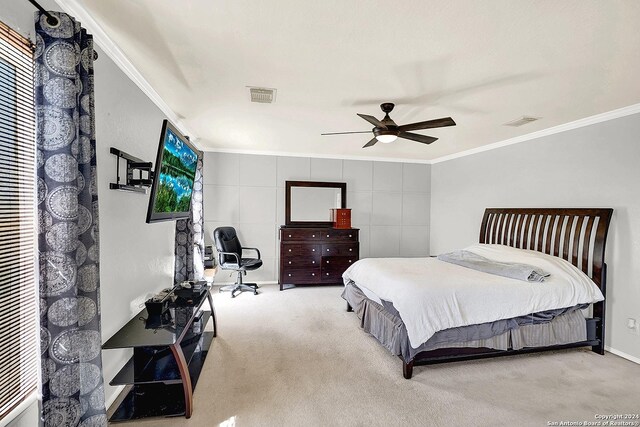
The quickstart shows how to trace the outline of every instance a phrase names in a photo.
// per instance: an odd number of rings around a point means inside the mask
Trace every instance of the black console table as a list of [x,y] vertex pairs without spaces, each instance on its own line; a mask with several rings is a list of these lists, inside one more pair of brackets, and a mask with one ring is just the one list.
[[[193,393],[210,346],[217,333],[216,319],[209,285],[204,292],[195,297],[186,299],[180,298],[170,305],[169,311],[162,316],[149,317],[145,308],[103,345],[103,349],[133,348],[133,356],[111,381],[109,385],[126,385],[131,388],[111,417],[110,422],[135,420],[141,418],[163,416],[167,417],[180,416],[190,417],[193,410]],[[213,325],[213,331],[205,331],[206,326],[211,318]],[[206,299],[210,307],[210,311],[202,308]]]

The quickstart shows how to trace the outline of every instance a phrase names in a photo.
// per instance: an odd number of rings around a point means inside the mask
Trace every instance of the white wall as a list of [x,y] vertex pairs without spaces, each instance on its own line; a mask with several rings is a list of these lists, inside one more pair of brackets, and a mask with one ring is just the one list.
[[[149,99],[105,54],[98,50],[100,57],[95,63],[95,96],[100,224],[102,335],[104,342],[137,313],[145,299],[145,295],[173,285],[174,251],[174,222],[145,224],[149,195],[111,190],[108,183],[115,182],[116,157],[108,152],[111,146],[118,148],[144,160],[155,162],[162,122],[165,116]],[[130,350],[105,350],[103,354],[103,361],[106,399],[109,403],[118,389],[107,384],[130,357]]]
[[[143,299],[146,294],[172,285],[174,222],[149,224],[145,223],[148,196],[109,190],[109,182],[115,181],[115,157],[109,153],[109,147],[114,146],[145,160],[154,161],[164,115],[149,99],[100,49],[96,49],[100,57],[95,63],[95,96],[100,226],[102,335],[104,341],[131,318],[140,308],[131,309],[131,301]],[[5,1],[0,10],[0,19],[34,41],[33,15],[35,8],[25,1]],[[130,351],[107,350],[103,352],[105,391],[107,402],[115,397],[116,388],[107,385],[129,357]],[[34,403],[20,418],[15,420],[14,426],[37,426],[38,409]],[[43,6],[51,10],[61,10],[51,0],[40,0]]]
[[431,253],[437,254],[477,242],[482,215],[485,207],[614,207],[606,252],[606,261],[608,265],[606,344],[616,350],[640,359],[640,336],[630,334],[624,326],[628,317],[640,320],[640,142],[640,114],[629,116],[461,158],[432,165],[431,236]]
[[[284,186],[286,180],[334,181],[347,183],[347,207],[352,208],[352,226],[360,229],[360,257],[405,256],[426,256],[429,252],[429,233],[430,165],[419,164],[254,155],[218,153],[207,152],[204,161],[205,203],[205,228],[207,244],[212,244],[212,232],[217,226],[230,225],[236,227],[243,246],[258,247],[264,260],[264,267],[248,274],[247,280],[272,282],[277,281],[279,248],[278,229],[284,222]],[[218,272],[217,283],[233,282],[236,278],[227,272]]]

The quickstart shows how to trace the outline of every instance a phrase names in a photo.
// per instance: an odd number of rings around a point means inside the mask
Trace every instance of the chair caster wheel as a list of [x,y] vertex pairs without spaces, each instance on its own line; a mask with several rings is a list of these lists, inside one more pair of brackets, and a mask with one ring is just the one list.
[[254,291],[254,295],[258,295],[258,292],[256,291]]

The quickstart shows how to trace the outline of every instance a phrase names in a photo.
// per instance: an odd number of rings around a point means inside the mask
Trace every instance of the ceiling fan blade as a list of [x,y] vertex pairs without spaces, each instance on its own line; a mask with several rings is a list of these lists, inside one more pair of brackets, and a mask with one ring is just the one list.
[[322,135],[333,135],[352,134],[356,134],[367,133],[371,133],[370,129],[369,131],[361,131],[347,132],[343,132],[325,133],[320,134]]
[[436,128],[456,125],[455,121],[450,117],[446,117],[427,121],[414,123],[400,126],[398,128],[401,132],[408,131],[427,129],[432,128]]
[[430,144],[438,139],[434,137],[406,132],[400,132],[398,135],[399,138],[402,138],[407,139],[426,144]]
[[357,113],[358,116],[364,119],[375,126],[375,127],[379,127],[384,129],[388,128],[380,121],[374,117],[373,116]]
[[365,148],[370,147],[376,144],[377,142],[377,138],[375,137],[366,144],[361,148]]

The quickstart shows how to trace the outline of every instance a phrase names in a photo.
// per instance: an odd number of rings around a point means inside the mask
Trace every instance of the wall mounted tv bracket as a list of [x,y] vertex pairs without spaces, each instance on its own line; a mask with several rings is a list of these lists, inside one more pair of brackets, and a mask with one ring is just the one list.
[[[110,189],[137,192],[146,194],[146,188],[152,186],[154,174],[152,170],[152,162],[145,162],[138,158],[113,147],[111,147],[109,152],[117,157],[116,166],[116,172],[117,182],[109,184]],[[123,158],[126,162],[126,178],[125,183],[120,183],[120,165]]]

